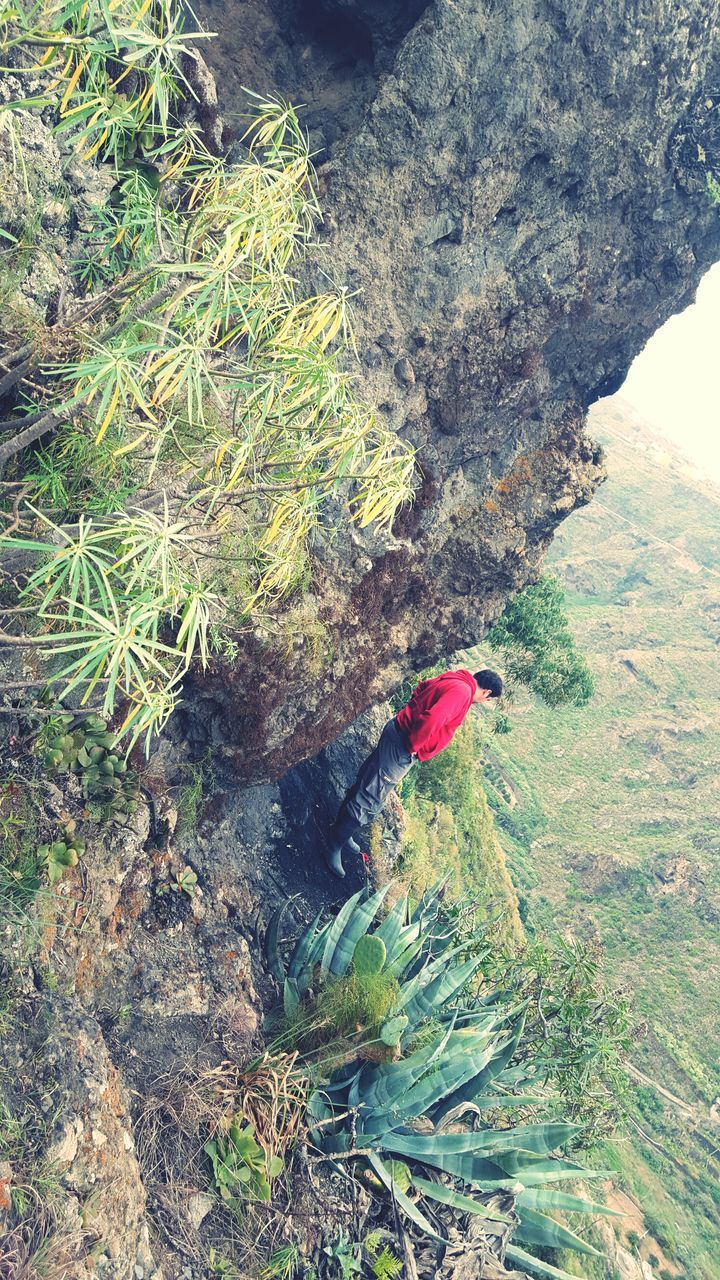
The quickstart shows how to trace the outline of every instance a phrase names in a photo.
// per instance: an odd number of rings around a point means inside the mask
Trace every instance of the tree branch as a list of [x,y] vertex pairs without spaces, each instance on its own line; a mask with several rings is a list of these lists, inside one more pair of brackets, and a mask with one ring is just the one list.
[[63,637],[50,635],[39,637],[33,637],[25,635],[16,637],[0,632],[0,647],[33,648],[38,648],[46,646],[47,644],[58,643]]
[[16,430],[34,425],[47,410],[42,410],[32,415],[0,421],[0,432]]
[[4,377],[0,378],[0,398],[4,396],[18,382],[22,379],[25,374],[32,366],[36,359],[36,354],[34,351],[28,358],[11,368],[10,370]]

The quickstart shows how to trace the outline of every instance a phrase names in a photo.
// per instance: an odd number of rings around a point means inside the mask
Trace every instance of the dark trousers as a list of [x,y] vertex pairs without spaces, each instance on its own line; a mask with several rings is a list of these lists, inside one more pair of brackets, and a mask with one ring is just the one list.
[[376,747],[360,767],[355,782],[346,795],[332,829],[331,840],[335,843],[346,842],[360,826],[364,826],[377,816],[391,790],[395,788],[416,760],[409,750],[405,739],[393,719],[386,724]]

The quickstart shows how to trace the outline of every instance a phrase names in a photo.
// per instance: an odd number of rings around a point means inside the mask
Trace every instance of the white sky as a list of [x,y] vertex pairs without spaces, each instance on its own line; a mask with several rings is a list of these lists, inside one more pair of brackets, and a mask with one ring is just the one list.
[[699,287],[696,303],[669,320],[656,333],[633,363],[620,393],[644,417],[675,442],[688,459],[720,482],[720,262],[705,275]]

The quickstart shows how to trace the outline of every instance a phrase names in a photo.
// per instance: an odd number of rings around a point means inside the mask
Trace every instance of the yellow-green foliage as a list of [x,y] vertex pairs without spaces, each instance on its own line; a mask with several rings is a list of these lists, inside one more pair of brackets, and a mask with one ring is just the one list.
[[355,1053],[360,1047],[377,1043],[381,1026],[397,1000],[399,989],[396,979],[387,971],[361,974],[352,969],[345,977],[329,980],[322,985],[316,997],[304,1000],[295,1017],[287,1021],[282,1043],[291,1042],[307,1055],[321,1051],[323,1059],[342,1058],[352,1045]]
[[445,750],[436,757],[411,771],[401,793],[407,817],[399,873],[413,893],[421,892],[447,872],[452,873],[448,891],[451,897],[477,896],[487,915],[503,913],[502,932],[508,941],[522,942],[524,935],[518,912],[518,904],[483,788],[478,731],[472,720],[468,719]]
[[438,880],[440,870],[451,873],[449,889],[453,897],[462,893],[462,876],[457,825],[450,809],[442,802],[432,803],[412,797],[406,801],[406,822],[403,834],[403,847],[400,871],[403,878],[419,896]]
[[[106,716],[123,700],[130,709],[122,729],[135,737],[161,727],[176,703],[182,677],[195,656],[207,662],[210,640],[223,626],[244,627],[272,614],[281,598],[309,581],[309,543],[327,496],[344,494],[350,519],[387,526],[413,489],[414,454],[356,396],[353,384],[354,345],[344,290],[305,297],[296,286],[296,263],[308,251],[318,210],[307,140],[290,105],[257,99],[242,158],[232,165],[208,153],[199,130],[179,123],[173,108],[186,91],[181,66],[183,51],[198,35],[184,35],[177,1],[60,4],[49,10],[6,11],[8,44],[36,48],[49,77],[43,101],[27,99],[19,108],[51,114],[86,163],[104,160],[115,167],[117,182],[107,206],[99,210],[77,271],[93,302],[69,301],[60,326],[38,332],[25,345],[11,331],[7,359],[27,411],[0,442],[0,466],[71,420],[84,450],[48,447],[34,466],[35,490],[60,500],[57,526],[33,507],[23,507],[21,532],[8,542],[39,560],[24,595],[46,624],[48,654],[64,655],[49,674],[58,687],[101,693]],[[108,451],[124,467],[123,497],[150,486],[158,497],[142,510],[110,511],[68,473],[93,449]],[[310,645],[315,663],[326,660],[323,636]],[[224,604],[227,579],[232,582],[231,610]],[[78,521],[77,496],[87,504]]]
[[677,1037],[663,1024],[656,1023],[653,1028],[655,1034],[669,1052],[674,1060],[683,1072],[688,1076],[702,1096],[711,1104],[717,1100],[717,1086],[702,1063],[685,1041]]

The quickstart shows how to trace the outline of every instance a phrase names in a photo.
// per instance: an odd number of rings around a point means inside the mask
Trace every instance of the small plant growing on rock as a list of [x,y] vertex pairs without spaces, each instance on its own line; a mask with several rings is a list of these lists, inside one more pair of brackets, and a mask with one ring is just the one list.
[[283,1171],[283,1161],[278,1155],[268,1155],[256,1139],[254,1126],[250,1123],[241,1124],[237,1118],[231,1120],[226,1131],[218,1130],[213,1138],[203,1146],[212,1161],[214,1184],[222,1200],[234,1209],[238,1209],[243,1201],[257,1201],[268,1203],[271,1198],[271,1186],[273,1179]]
[[74,716],[69,713],[59,718],[60,731],[47,741],[42,754],[43,763],[51,776],[67,772],[78,775],[91,816],[100,821],[126,821],[135,804],[139,790],[138,780],[134,772],[128,769],[126,761],[115,751],[115,735],[107,729],[107,721],[98,716],[90,716],[81,725],[76,725]]
[[191,866],[185,865],[180,873],[177,875],[174,887],[179,891],[185,893],[191,898],[197,890],[197,884],[198,878],[196,873]]
[[334,1265],[330,1273],[341,1280],[352,1280],[353,1276],[362,1274],[363,1269],[362,1256],[362,1243],[352,1240],[341,1226],[338,1230],[337,1236],[323,1247],[323,1252]]
[[51,886],[55,885],[62,877],[66,869],[76,866],[85,848],[85,841],[76,834],[76,824],[74,820],[70,820],[63,829],[63,838],[46,844],[40,845],[38,849],[38,855],[46,864],[48,872],[48,879]]

